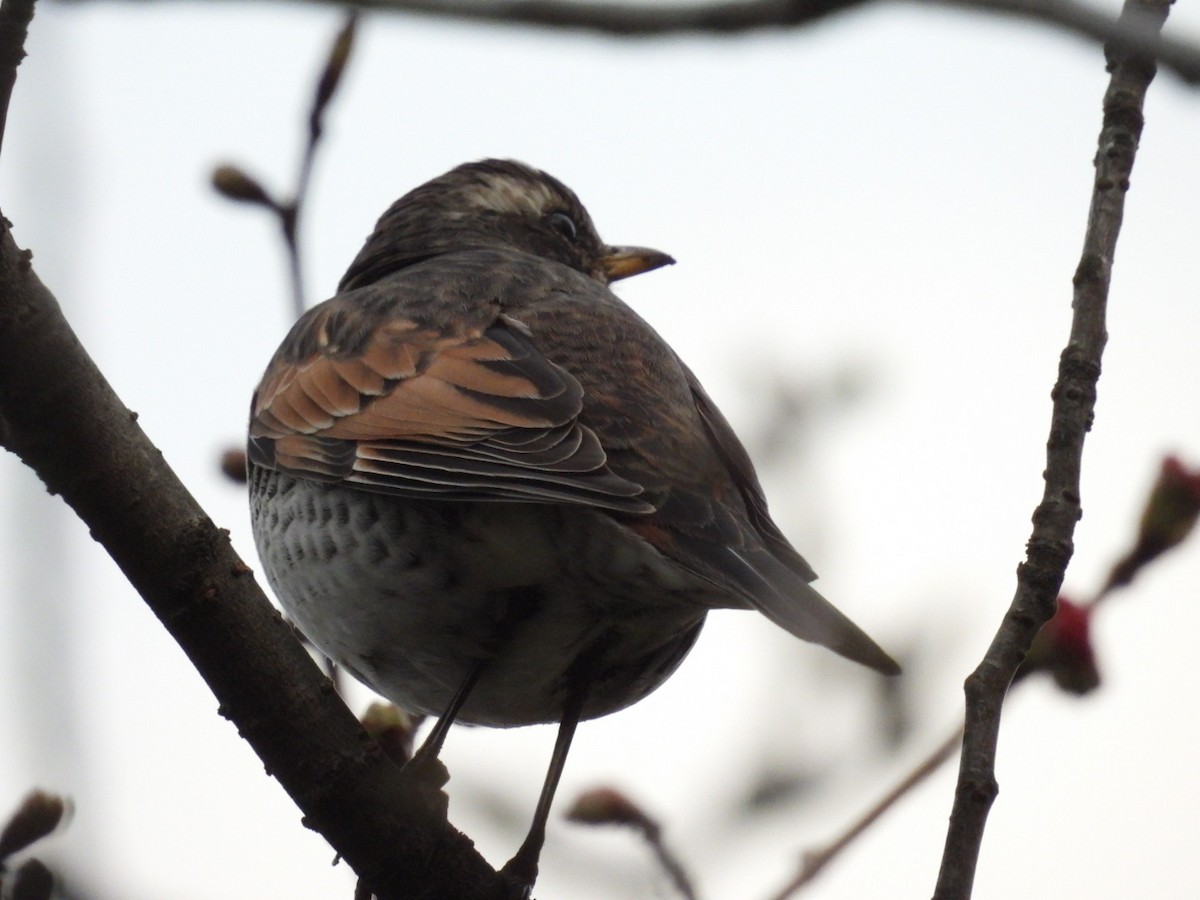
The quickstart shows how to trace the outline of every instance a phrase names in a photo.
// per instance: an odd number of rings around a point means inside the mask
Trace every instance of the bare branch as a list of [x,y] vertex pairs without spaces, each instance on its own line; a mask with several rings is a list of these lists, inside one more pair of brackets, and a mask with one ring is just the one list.
[[[678,4],[638,3],[580,3],[561,0],[354,0],[357,6],[481,22],[587,31],[625,37],[656,37],[692,33],[724,35],[760,30],[790,29],[805,26],[837,13],[864,5],[865,0],[752,0],[745,2]],[[1021,17],[1059,28],[1097,42],[1117,42],[1124,48],[1149,53],[1188,84],[1200,84],[1200,46],[1162,37],[1155,28],[1138,18],[1123,16],[1117,20],[1093,6],[1074,0],[923,0],[927,3]]]
[[286,201],[278,199],[265,189],[260,182],[235,165],[229,164],[218,165],[211,177],[211,184],[218,193],[230,200],[264,208],[274,216],[280,228],[288,261],[294,319],[305,313],[306,304],[299,244],[299,223],[307,196],[317,149],[323,136],[325,112],[340,83],[351,54],[359,13],[351,11],[347,16],[330,49],[316,87],[307,123],[307,135],[292,199]]
[[[958,783],[934,900],[966,900],[970,897],[987,815],[998,790],[994,770],[1001,710],[1006,691],[1040,627],[1054,615],[1055,603],[1072,552],[1074,527],[1081,515],[1080,475],[1084,438],[1092,423],[1103,348],[1106,341],[1105,315],[1111,272],[1132,167],[1143,124],[1142,103],[1155,71],[1153,62],[1144,55],[1109,46],[1106,52],[1111,79],[1104,101],[1104,116],[1095,163],[1096,174],[1082,257],[1074,277],[1073,317],[1069,341],[1061,356],[1057,383],[1054,388],[1043,500],[1035,511],[1026,560],[1019,568],[1015,598],[980,666],[966,681],[966,722]],[[1121,19],[1160,28],[1168,14],[1169,0],[1126,0]]]
[[869,809],[834,839],[824,846],[806,851],[803,855],[799,871],[792,880],[772,896],[770,900],[787,900],[812,881],[833,860],[900,800],[940,768],[959,746],[962,738],[962,729],[960,725],[910,772]]
[[278,211],[290,262],[294,313],[297,318],[304,313],[306,305],[299,246],[298,230],[300,217],[307,195],[316,151],[324,132],[324,115],[345,71],[353,45],[358,19],[357,12],[350,12],[335,38],[318,82],[309,116],[307,138],[293,198]]
[[[629,3],[582,3],[569,0],[352,0],[347,4],[339,5],[480,23],[590,32],[617,37],[651,38],[689,34],[728,35],[757,31],[799,28],[821,20],[832,14],[864,6],[868,0],[744,0],[719,3]],[[1189,84],[1200,84],[1200,45],[1161,36],[1144,22],[1126,17],[1116,19],[1092,5],[1074,0],[916,0],[921,3],[1021,17],[1058,28],[1096,42],[1106,42],[1153,55],[1159,64]],[[332,2],[336,0],[308,0],[312,2]]]
[[35,0],[3,0],[0,4],[0,146],[2,144],[12,92],[15,84],[17,68],[25,56],[24,45],[28,27],[34,13]]
[[381,898],[494,897],[502,882],[466,839],[445,822],[445,795],[404,775],[372,744],[230,547],[227,533],[214,525],[169,468],[84,351],[52,298],[5,227],[0,235],[0,412],[7,424],[7,444],[83,519],[185,652],[218,698],[221,713],[232,721],[304,813],[304,824],[320,833]]
[[[436,896],[492,897],[501,882],[471,844],[445,821],[445,796],[406,777],[373,745],[251,577],[251,570],[232,552],[226,531],[217,529],[165,463],[79,343],[56,301],[32,270],[30,252],[17,248],[7,221],[0,217],[0,441],[38,473],[51,493],[61,495],[91,529],[207,681],[228,717],[304,812],[306,825],[322,833],[381,898]],[[34,3],[5,0],[0,5],[0,104],[6,112]]]
[[675,889],[684,900],[697,900],[697,892],[687,871],[680,860],[664,842],[661,824],[643,810],[627,796],[613,788],[599,787],[588,791],[578,797],[565,815],[567,819],[581,824],[598,825],[624,825],[637,831],[650,846],[659,864]]
[[374,9],[485,23],[593,32],[622,37],[658,37],[689,33],[734,34],[750,31],[796,27],[815,21],[830,13],[862,5],[866,0],[732,0],[728,2],[671,3],[651,2],[580,3],[569,0],[351,0],[352,5],[365,9]]

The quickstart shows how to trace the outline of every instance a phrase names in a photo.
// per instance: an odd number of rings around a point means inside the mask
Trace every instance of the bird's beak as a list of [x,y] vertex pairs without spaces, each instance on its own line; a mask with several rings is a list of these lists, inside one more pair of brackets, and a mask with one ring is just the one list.
[[668,254],[650,248],[623,246],[614,247],[608,246],[600,260],[606,279],[610,282],[646,272],[667,265],[674,264],[675,260]]

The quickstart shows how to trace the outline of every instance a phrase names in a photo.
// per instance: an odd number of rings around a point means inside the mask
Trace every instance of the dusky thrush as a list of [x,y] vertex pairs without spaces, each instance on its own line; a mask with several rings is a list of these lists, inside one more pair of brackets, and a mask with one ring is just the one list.
[[645,697],[671,674],[692,646],[711,608],[755,608],[787,631],[882,672],[899,668],[869,637],[809,585],[816,575],[773,523],[747,451],[693,374],[654,330],[608,289],[611,282],[674,262],[658,250],[605,245],[576,195],[555,178],[518,162],[489,160],[463,165],[407,193],[383,215],[331,298],[300,317],[271,361],[254,396],[249,432],[249,473],[253,531],[266,574],[287,613],[316,646],[376,691],[407,709],[441,717],[411,765],[434,759],[452,721],[505,727],[558,721],[559,736],[529,835],[504,871],[518,884],[532,886],[553,794],[578,720],[610,714]]

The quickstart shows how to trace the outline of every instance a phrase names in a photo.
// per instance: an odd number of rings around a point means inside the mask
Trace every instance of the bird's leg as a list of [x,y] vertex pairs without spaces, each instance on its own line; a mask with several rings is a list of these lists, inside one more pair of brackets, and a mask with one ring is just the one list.
[[444,784],[448,777],[444,767],[438,763],[438,756],[451,726],[454,722],[484,670],[487,660],[479,659],[472,664],[456,692],[428,735],[414,755],[404,766],[404,770],[420,778]]
[[505,598],[504,612],[494,631],[486,642],[483,653],[471,663],[463,680],[433,728],[413,757],[404,767],[419,777],[438,782],[439,787],[447,781],[447,776],[444,767],[435,764],[449,730],[490,662],[502,654],[504,648],[512,639],[522,624],[536,613],[544,599],[543,593],[536,586],[511,589]]
[[538,863],[545,836],[546,825],[552,803],[587,694],[587,681],[575,685],[568,695],[560,724],[554,749],[529,832],[519,849],[501,870],[501,874],[518,888],[521,897],[528,897],[538,873]]

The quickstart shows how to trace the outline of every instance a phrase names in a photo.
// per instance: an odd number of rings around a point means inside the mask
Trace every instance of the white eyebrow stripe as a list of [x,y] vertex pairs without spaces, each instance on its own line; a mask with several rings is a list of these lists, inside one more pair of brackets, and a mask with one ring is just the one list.
[[547,185],[531,181],[517,180],[503,174],[484,173],[479,178],[484,183],[476,190],[471,190],[467,199],[473,207],[507,214],[541,216],[552,207],[562,203],[562,199]]

